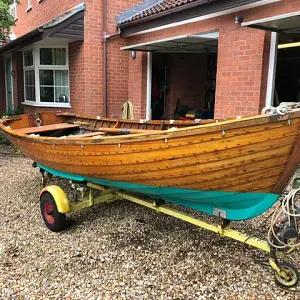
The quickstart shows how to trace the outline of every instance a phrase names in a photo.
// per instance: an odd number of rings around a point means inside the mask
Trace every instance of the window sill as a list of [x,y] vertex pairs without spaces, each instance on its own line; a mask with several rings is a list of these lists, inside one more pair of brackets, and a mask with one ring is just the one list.
[[67,109],[71,108],[71,105],[70,104],[56,103],[38,103],[32,102],[26,101],[28,102],[23,102],[20,104],[24,105],[38,107],[46,107],[63,108],[67,108]]
[[25,10],[27,13],[32,10],[32,7],[29,7]]

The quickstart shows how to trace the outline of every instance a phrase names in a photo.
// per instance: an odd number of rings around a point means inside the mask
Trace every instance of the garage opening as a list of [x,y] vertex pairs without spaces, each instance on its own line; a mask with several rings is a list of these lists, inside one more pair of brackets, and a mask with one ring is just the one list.
[[279,42],[277,60],[276,81],[275,85],[274,106],[278,105],[282,102],[300,102],[300,26],[299,28],[285,32],[279,33]]
[[273,32],[272,35],[270,56],[269,71],[268,88],[266,103],[268,105],[278,106],[281,102],[300,102],[300,12],[294,12],[286,14],[244,23],[241,25]]
[[151,66],[151,82],[148,100],[151,111],[151,118],[156,120],[173,119],[213,119],[214,113],[217,66],[218,36],[219,37],[218,31],[206,33],[180,36],[175,38],[161,40],[153,42],[130,46],[122,48],[123,50],[140,51],[144,51],[152,53]]

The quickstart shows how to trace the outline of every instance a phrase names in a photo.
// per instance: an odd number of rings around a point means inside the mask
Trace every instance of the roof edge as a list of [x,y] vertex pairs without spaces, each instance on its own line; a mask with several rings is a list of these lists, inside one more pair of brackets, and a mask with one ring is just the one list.
[[118,24],[120,24],[126,21],[145,10],[147,10],[158,4],[162,3],[165,0],[158,0],[160,1],[154,0],[144,0],[142,3],[138,4],[135,5],[124,11],[123,11],[120,13],[115,17],[117,25]]
[[[157,13],[156,14],[141,18],[137,20],[124,23],[120,23],[116,25],[121,29],[129,27],[134,26],[137,24],[148,22],[148,21],[163,17],[167,15],[175,14],[175,13],[179,12],[200,6],[204,4],[207,4],[215,2],[221,0],[201,0],[194,2],[180,6]],[[131,18],[137,14],[136,12],[136,14],[131,16]],[[126,21],[125,19],[123,22]]]
[[0,55],[15,51],[21,48],[36,42],[46,37],[44,33],[45,33],[57,27],[64,22],[67,22],[68,19],[73,18],[78,14],[82,13],[85,9],[85,3],[83,2],[78,5],[74,7],[62,14],[43,24],[39,26],[33,30],[13,40],[0,48]]

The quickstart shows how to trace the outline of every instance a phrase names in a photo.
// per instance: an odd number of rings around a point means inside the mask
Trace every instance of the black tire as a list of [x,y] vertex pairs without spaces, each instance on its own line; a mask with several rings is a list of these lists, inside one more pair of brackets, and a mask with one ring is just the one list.
[[288,274],[289,278],[286,278],[282,276],[276,271],[274,271],[275,281],[277,284],[278,285],[282,287],[287,288],[295,286],[298,282],[299,278],[299,274],[297,268],[292,265],[293,264],[285,263],[278,263],[277,265],[280,269],[284,271]]
[[45,224],[50,230],[54,232],[58,232],[64,230],[66,227],[66,217],[64,213],[60,213],[57,208],[55,201],[53,197],[49,192],[46,192],[41,195],[40,200],[40,208],[43,220],[44,220]]

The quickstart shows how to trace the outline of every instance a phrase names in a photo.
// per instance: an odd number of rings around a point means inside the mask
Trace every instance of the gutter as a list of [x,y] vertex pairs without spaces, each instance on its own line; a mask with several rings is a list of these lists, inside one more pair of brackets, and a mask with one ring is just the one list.
[[108,98],[107,94],[108,88],[108,76],[107,72],[108,66],[107,61],[108,63],[108,58],[107,43],[109,39],[120,36],[121,32],[120,28],[116,33],[110,34],[107,33],[107,6],[108,0],[103,0],[103,36],[102,40],[103,46],[103,78],[104,84],[103,82],[104,87],[103,92],[103,116],[107,118],[108,112]]
[[0,49],[0,55],[4,54],[8,51],[12,52],[16,47],[23,42],[28,41],[28,46],[31,42],[31,39],[38,38],[36,39],[41,39],[44,31],[43,27],[39,27],[35,29],[20,37],[16,39],[11,41],[2,47]]

